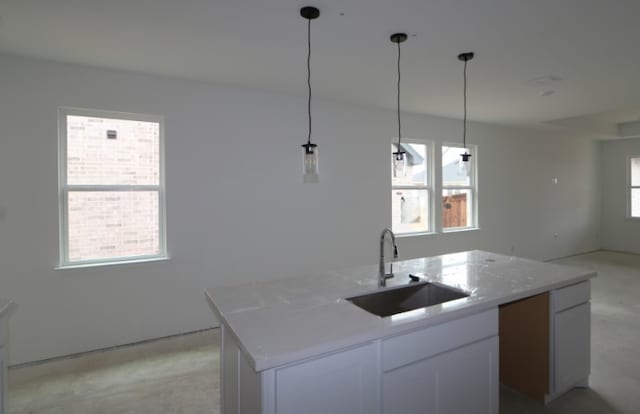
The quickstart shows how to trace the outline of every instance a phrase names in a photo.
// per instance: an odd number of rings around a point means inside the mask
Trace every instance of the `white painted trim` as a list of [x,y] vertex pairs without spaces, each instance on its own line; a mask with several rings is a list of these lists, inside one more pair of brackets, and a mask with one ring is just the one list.
[[632,216],[631,213],[632,213],[631,198],[632,189],[640,189],[640,185],[632,186],[631,178],[632,174],[631,167],[631,160],[636,158],[640,158],[640,155],[630,155],[627,157],[626,168],[626,189],[627,187],[626,194],[627,198],[626,203],[626,219],[631,220],[640,220],[640,216]]
[[218,362],[219,368],[219,409],[221,414],[225,414],[225,408],[224,397],[225,393],[224,376],[224,366],[223,359],[225,354],[224,352],[225,333],[226,329],[224,324],[220,324],[220,345]]
[[[466,147],[471,153],[471,181],[469,186],[445,186],[443,183],[442,177],[440,177],[440,195],[442,195],[443,190],[471,190],[472,206],[471,217],[472,221],[471,226],[455,228],[445,229],[442,226],[442,218],[439,222],[439,231],[443,233],[449,233],[467,230],[478,230],[480,225],[479,221],[478,174],[478,164],[477,160],[478,154],[478,146],[474,144],[467,144]],[[446,146],[449,147],[464,148],[461,143],[443,142],[440,146],[440,156],[442,156],[442,147]],[[440,159],[440,170],[442,170],[442,159]]]
[[[58,107],[58,174],[59,220],[59,257],[57,270],[108,265],[168,260],[166,222],[166,190],[165,157],[165,124],[164,117],[159,115],[143,114],[68,107]],[[81,185],[68,185],[66,179],[66,166],[67,144],[66,133],[68,116],[81,116],[114,119],[131,120],[157,123],[159,127],[159,172],[160,176],[158,185],[135,185],[131,186],[119,185],[99,185],[95,186]],[[69,191],[158,191],[159,254],[150,255],[131,257],[117,257],[105,259],[81,261],[68,261],[68,226],[67,207]]]
[[470,232],[478,231],[481,229],[478,227],[452,227],[442,231],[443,234],[455,233],[459,233]]
[[[399,237],[407,235],[422,235],[435,233],[435,227],[436,219],[435,208],[436,204],[435,199],[436,188],[435,171],[435,166],[436,162],[435,157],[435,142],[431,140],[403,138],[402,143],[424,145],[426,150],[426,185],[403,185],[393,186],[393,160],[390,165],[391,184],[390,189],[392,194],[395,189],[404,190],[423,190],[427,192],[428,198],[428,206],[429,212],[427,220],[428,226],[428,230],[419,232],[393,232]],[[391,145],[397,144],[398,137],[392,137],[391,141]],[[392,205],[390,210],[392,210]]]
[[106,266],[121,265],[141,263],[154,262],[167,261],[171,259],[168,255],[166,256],[146,256],[128,257],[121,260],[97,261],[75,262],[72,264],[64,265],[60,265],[54,268],[54,270],[61,270],[76,269],[100,266]]
[[432,232],[413,232],[409,233],[400,233],[396,235],[396,238],[414,237],[421,236],[434,236],[439,235],[442,233]]

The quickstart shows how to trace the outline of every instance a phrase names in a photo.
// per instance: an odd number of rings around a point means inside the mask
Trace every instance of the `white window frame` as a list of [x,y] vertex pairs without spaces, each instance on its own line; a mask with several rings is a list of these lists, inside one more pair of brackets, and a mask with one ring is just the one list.
[[[428,215],[427,219],[428,227],[427,231],[409,232],[402,232],[394,230],[394,234],[401,236],[408,236],[428,234],[432,234],[435,232],[434,221],[434,159],[434,144],[432,141],[417,139],[409,139],[403,138],[401,143],[408,144],[416,144],[425,146],[426,164],[426,185],[393,185],[393,154],[390,154],[391,164],[390,174],[391,184],[391,194],[396,190],[426,190],[428,199]],[[397,138],[394,138],[391,143],[392,145],[397,144]],[[392,146],[390,146],[392,153],[393,151]]]
[[464,149],[461,143],[455,143],[443,142],[440,146],[440,178],[439,199],[441,203],[444,190],[469,190],[471,194],[472,208],[470,215],[472,222],[470,226],[445,228],[443,221],[443,214],[440,214],[439,223],[439,227],[443,233],[448,233],[464,231],[475,230],[479,228],[478,219],[478,196],[477,173],[477,156],[478,152],[477,145],[473,145],[467,144],[466,147],[472,156],[469,158],[470,166],[469,170],[471,174],[470,185],[464,186],[445,186],[442,174],[443,163],[442,160],[442,151],[443,147],[451,147],[460,148],[461,154]]
[[[164,131],[164,117],[156,115],[130,113],[67,107],[60,107],[58,113],[59,167],[58,171],[59,195],[59,265],[57,269],[100,266],[127,263],[131,263],[164,260],[168,259],[166,236],[166,212],[165,169]],[[68,185],[67,180],[67,116],[80,116],[159,123],[159,175],[159,185]],[[159,208],[159,253],[154,255],[115,257],[101,259],[78,261],[70,261],[68,247],[68,195],[69,191],[157,191]]]
[[640,155],[632,155],[627,157],[627,211],[626,218],[630,220],[640,220],[640,216],[632,216],[632,189],[640,189],[640,185],[632,186],[632,169],[631,165],[633,159],[640,158]]

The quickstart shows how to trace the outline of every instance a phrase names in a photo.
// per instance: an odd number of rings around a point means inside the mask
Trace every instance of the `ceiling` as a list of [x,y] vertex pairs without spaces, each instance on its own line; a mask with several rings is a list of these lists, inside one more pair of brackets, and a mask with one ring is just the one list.
[[[469,118],[474,120],[507,124],[537,124],[553,121],[560,126],[565,118],[597,116],[601,113],[629,114],[629,120],[637,120],[640,115],[640,53],[638,49],[640,4],[637,0],[319,0],[308,2],[293,0],[4,0],[0,1],[0,52],[5,53],[250,87],[301,95],[306,94],[306,20],[299,16],[299,7],[311,4],[321,9],[320,17],[312,22],[312,77],[314,96],[378,107],[395,108],[396,46],[389,41],[389,34],[401,31],[411,35],[402,46],[402,110],[460,118],[462,101],[462,63],[457,60],[458,52],[476,51],[476,58],[469,63]],[[620,115],[609,117],[621,123]]]

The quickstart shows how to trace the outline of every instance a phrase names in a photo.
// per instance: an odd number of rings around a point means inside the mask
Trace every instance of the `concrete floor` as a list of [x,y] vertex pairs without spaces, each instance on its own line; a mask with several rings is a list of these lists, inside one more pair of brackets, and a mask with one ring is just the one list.
[[8,413],[13,414],[161,414],[169,413],[204,414],[219,414],[218,345],[218,329],[102,351],[97,351],[70,358],[62,358],[35,365],[11,368],[9,374]]
[[[188,414],[219,413],[218,352],[218,330],[213,330],[72,357],[9,369],[9,414],[58,414],[183,413]],[[599,277],[592,281],[592,364],[591,387],[587,389],[576,389],[546,406],[506,390],[501,390],[501,402],[500,413],[571,413],[592,414],[621,413],[640,414],[640,292],[640,256],[609,252],[596,252],[556,261],[562,264],[591,268],[599,271]]]

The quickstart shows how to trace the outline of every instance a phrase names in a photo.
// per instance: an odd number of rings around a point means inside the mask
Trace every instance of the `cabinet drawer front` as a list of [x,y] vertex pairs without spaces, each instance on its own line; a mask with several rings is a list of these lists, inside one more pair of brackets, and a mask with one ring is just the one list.
[[382,356],[383,370],[388,371],[413,362],[433,356],[451,349],[453,344],[460,346],[498,334],[498,309],[494,308],[484,312],[406,334],[384,340],[382,346]]
[[554,312],[558,312],[589,301],[590,299],[590,281],[586,281],[563,288],[554,291]]

